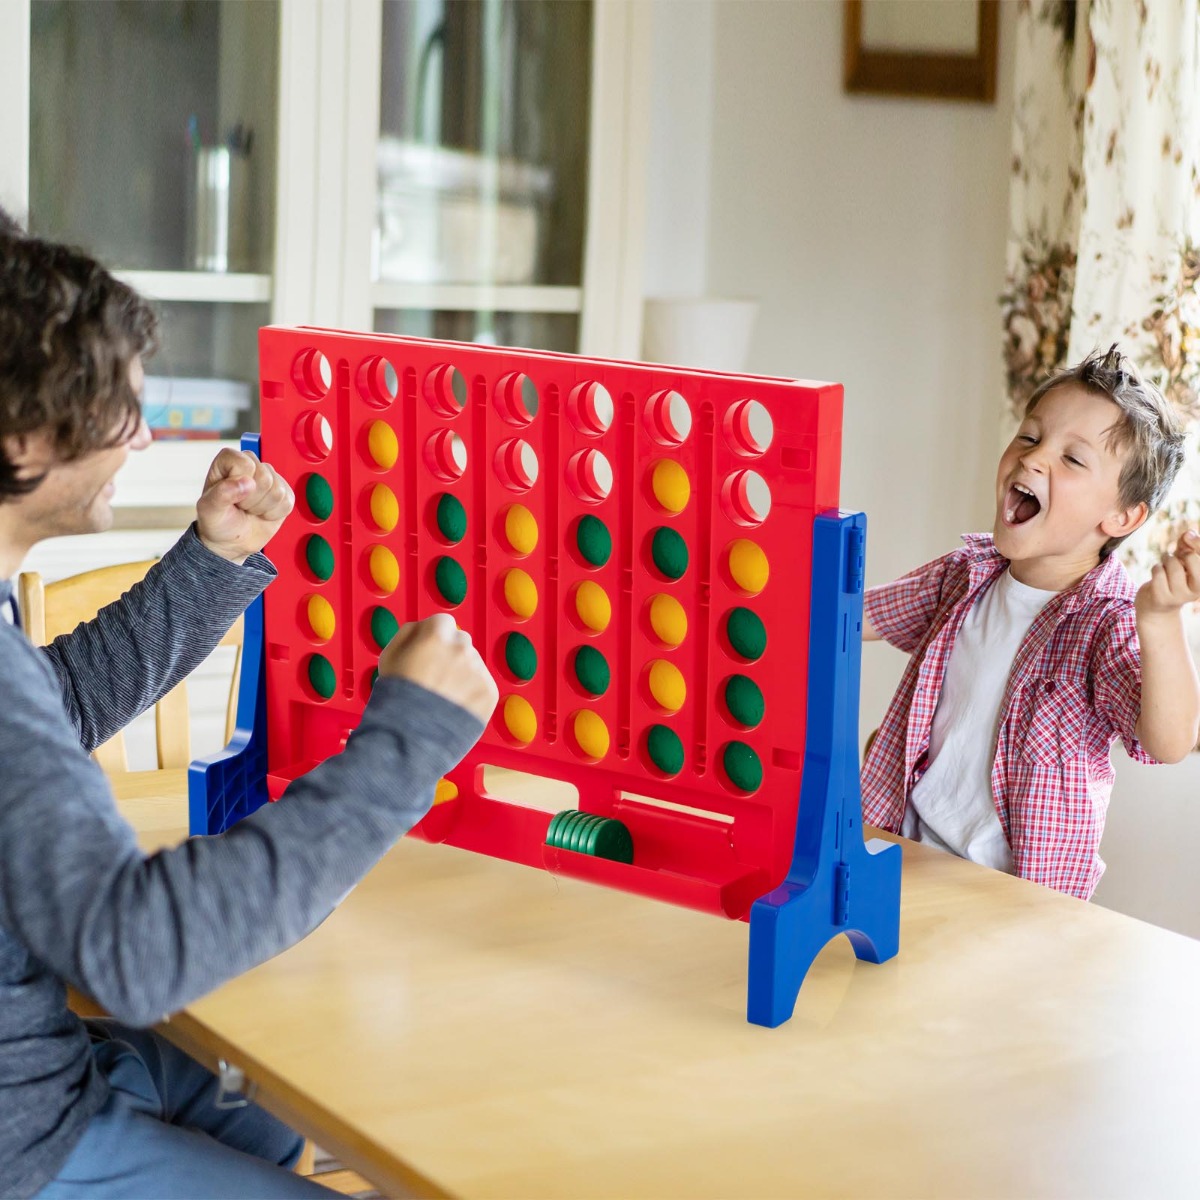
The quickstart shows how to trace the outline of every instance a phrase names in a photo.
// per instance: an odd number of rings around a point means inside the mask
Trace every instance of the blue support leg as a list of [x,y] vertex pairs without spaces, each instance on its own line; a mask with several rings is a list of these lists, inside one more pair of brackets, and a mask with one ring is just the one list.
[[[235,734],[227,747],[210,758],[193,761],[188,771],[189,831],[192,836],[220,833],[268,801],[266,782],[267,754],[264,649],[265,634],[263,600],[260,595],[245,612]],[[258,434],[246,434],[240,447],[261,456]]]
[[782,885],[753,903],[750,915],[748,1021],[773,1028],[791,1018],[801,984],[818,953],[834,936],[847,934],[858,958],[878,964],[898,952],[901,850],[898,845],[876,839],[863,844],[859,780],[858,725],[864,557],[866,520],[864,514],[841,514],[816,517],[814,528],[806,746],[792,865]]

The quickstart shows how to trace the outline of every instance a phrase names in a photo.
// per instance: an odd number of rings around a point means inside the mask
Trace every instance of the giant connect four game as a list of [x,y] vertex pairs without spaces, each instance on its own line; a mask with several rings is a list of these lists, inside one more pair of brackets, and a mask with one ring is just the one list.
[[[247,441],[294,485],[298,504],[268,549],[281,574],[249,614],[237,734],[226,751],[191,768],[191,832],[216,833],[265,802],[282,801],[289,782],[343,748],[370,695],[380,651],[403,622],[444,610],[470,633],[500,688],[500,705],[478,745],[437,787],[433,808],[411,835],[750,923],[748,1019],[772,1027],[788,1019],[808,966],[828,940],[845,932],[859,958],[880,962],[898,951],[900,847],[862,839],[857,740],[865,518],[838,511],[842,393],[839,385],[726,374],[506,348],[309,328],[266,328],[260,334],[262,439]],[[553,814],[489,792],[497,767],[562,782],[578,801]]]

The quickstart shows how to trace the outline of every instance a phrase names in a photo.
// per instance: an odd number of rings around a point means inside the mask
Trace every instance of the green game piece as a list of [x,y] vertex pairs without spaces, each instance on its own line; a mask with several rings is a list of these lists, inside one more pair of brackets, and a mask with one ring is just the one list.
[[750,661],[757,661],[766,650],[767,636],[762,620],[752,611],[743,607],[737,607],[730,612],[727,619],[727,634],[730,644],[737,654]]
[[570,839],[578,816],[578,810],[570,810],[564,814],[556,832],[556,844],[558,848],[565,849],[569,848]]
[[583,844],[587,833],[593,823],[590,814],[580,812],[573,825],[568,848],[577,853],[583,853]]
[[628,828],[620,821],[610,818],[604,820],[597,831],[593,847],[589,852],[597,857],[625,863],[633,863],[633,842]]
[[334,669],[329,661],[323,655],[315,654],[310,659],[308,665],[308,672],[309,680],[314,689],[321,698],[328,699],[332,697],[336,688],[336,678]]
[[651,547],[654,564],[667,579],[676,580],[683,576],[688,567],[688,552],[686,544],[680,534],[674,530],[666,527],[660,527],[654,533]]
[[764,699],[760,688],[746,676],[734,675],[727,681],[725,689],[725,702],[732,717],[741,724],[748,727],[757,726],[762,720],[765,709]]
[[537,668],[537,653],[531,641],[522,634],[514,632],[507,635],[504,648],[505,660],[508,668],[517,679],[528,682],[535,675]]
[[330,578],[334,569],[334,555],[331,547],[327,540],[319,535],[314,534],[308,538],[305,549],[306,560],[310,570],[320,580],[324,581]]
[[305,498],[309,510],[316,519],[324,521],[331,516],[334,505],[334,499],[331,487],[324,477],[317,474],[311,474],[308,478],[305,489]]
[[603,826],[606,819],[598,815],[593,815],[593,819],[588,824],[583,836],[580,841],[579,852],[589,854],[594,854],[595,840],[599,831]]
[[370,625],[372,635],[378,647],[382,650],[397,633],[399,626],[397,618],[386,608],[380,606],[373,609]]
[[465,537],[467,526],[467,518],[464,506],[457,498],[448,493],[443,493],[437,503],[436,518],[438,528],[443,537],[451,544],[457,544]]
[[586,515],[580,521],[577,528],[577,543],[581,555],[591,566],[602,567],[607,563],[612,553],[612,541],[611,536],[605,524],[596,516]]
[[556,820],[552,821],[551,830],[553,838],[551,843],[558,848],[566,848],[566,841],[577,810],[566,810],[556,815]]
[[726,745],[723,756],[723,763],[726,775],[735,786],[746,792],[754,792],[762,783],[762,764],[756,752],[742,742],[733,741]]
[[545,844],[558,847],[560,844],[559,839],[561,827],[564,821],[571,810],[563,810],[554,814],[547,829],[545,840]]
[[676,733],[665,725],[653,725],[647,734],[647,752],[653,764],[665,774],[674,776],[679,773],[684,763],[684,752],[682,742]]
[[462,603],[467,593],[467,578],[463,569],[455,560],[443,556],[437,562],[435,569],[435,582],[438,590],[447,603],[452,606]]
[[576,651],[574,662],[574,668],[578,681],[585,691],[594,696],[602,696],[610,685],[610,671],[604,656],[592,646],[583,646]]

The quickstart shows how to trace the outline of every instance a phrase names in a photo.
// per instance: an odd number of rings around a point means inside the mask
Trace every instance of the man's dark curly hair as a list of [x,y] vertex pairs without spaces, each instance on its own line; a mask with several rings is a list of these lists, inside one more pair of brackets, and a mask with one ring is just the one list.
[[10,458],[9,439],[37,433],[48,434],[58,461],[72,461],[95,450],[115,446],[131,436],[141,418],[140,401],[129,381],[129,366],[136,356],[148,357],[158,346],[157,318],[148,302],[82,251],[30,236],[0,207],[0,504],[35,489],[45,476],[23,473]]

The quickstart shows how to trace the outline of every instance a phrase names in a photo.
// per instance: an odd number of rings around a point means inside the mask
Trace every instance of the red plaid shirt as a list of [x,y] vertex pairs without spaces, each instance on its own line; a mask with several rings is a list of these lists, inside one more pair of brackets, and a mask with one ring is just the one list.
[[[1133,759],[1152,763],[1134,734],[1141,706],[1141,669],[1134,608],[1135,588],[1120,562],[1110,555],[1073,588],[1054,597],[1036,617],[1015,658],[1003,699],[991,779],[993,798],[1019,876],[1086,900],[1092,895],[1105,867],[1098,852],[1114,778],[1110,749],[1118,736]],[[965,535],[963,547],[887,585],[867,590],[864,613],[880,637],[912,656],[863,767],[861,779],[864,821],[898,833],[911,791],[926,769],[931,727],[948,661],[959,629],[972,605],[1008,566],[988,534]]]

